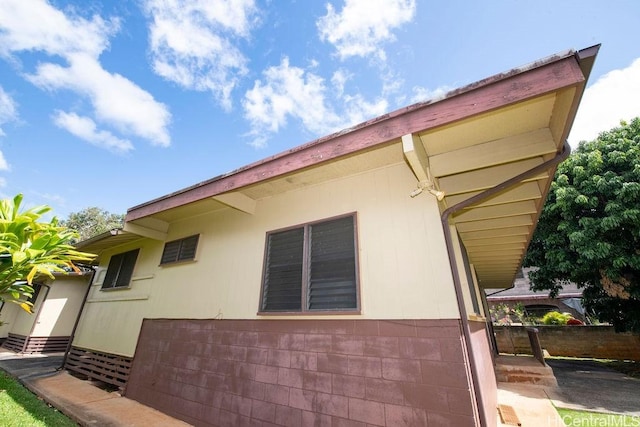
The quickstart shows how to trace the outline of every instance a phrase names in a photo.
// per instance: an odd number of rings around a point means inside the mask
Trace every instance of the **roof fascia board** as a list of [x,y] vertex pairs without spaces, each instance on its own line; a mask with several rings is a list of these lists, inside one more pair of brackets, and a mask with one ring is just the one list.
[[428,130],[476,115],[504,107],[584,82],[585,78],[576,55],[572,54],[558,58],[554,57],[542,63],[535,63],[525,69],[514,69],[508,73],[500,74],[452,92],[440,101],[415,104],[363,123],[353,128],[327,136],[227,174],[131,208],[127,212],[126,221],[131,221],[236,189],[280,176],[386,143],[404,135]]
[[116,236],[124,232],[122,228],[115,228],[79,242],[74,247],[79,250],[85,247],[95,243],[100,242],[113,236]]

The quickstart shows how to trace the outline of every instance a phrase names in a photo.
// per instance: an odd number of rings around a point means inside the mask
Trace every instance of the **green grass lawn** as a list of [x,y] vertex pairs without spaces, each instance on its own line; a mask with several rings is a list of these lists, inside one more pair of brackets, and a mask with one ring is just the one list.
[[566,426],[571,427],[640,427],[640,417],[635,416],[619,415],[584,411],[580,411],[560,408],[556,408]]
[[40,399],[14,379],[1,370],[0,372],[0,425],[6,427],[65,427],[77,426],[77,424],[63,414]]

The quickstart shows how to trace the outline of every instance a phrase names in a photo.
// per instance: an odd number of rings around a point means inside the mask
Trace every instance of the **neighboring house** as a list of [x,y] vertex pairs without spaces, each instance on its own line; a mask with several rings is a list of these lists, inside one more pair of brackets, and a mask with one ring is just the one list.
[[512,285],[558,163],[568,154],[567,138],[598,47],[557,55],[455,90],[439,101],[415,104],[223,175],[129,209],[123,230],[115,230],[79,244],[80,249],[99,254],[100,262],[65,366],[70,370],[123,387],[126,396],[196,425],[340,425],[352,422],[386,426],[421,425],[496,426],[496,383],[482,288],[506,288]]
[[563,313],[568,312],[575,318],[584,322],[586,320],[585,311],[581,303],[582,293],[582,289],[579,289],[576,284],[572,283],[566,284],[555,298],[550,298],[549,291],[533,291],[530,287],[531,283],[528,276],[529,268],[522,268],[514,281],[513,287],[501,290],[486,290],[487,295],[486,298],[490,309],[494,308],[498,305],[505,304],[513,309],[518,304],[522,304],[525,310],[526,315],[539,318],[551,311],[557,311]]
[[30,353],[53,352],[62,352],[66,350],[77,318],[90,282],[91,272],[77,274],[73,273],[65,274],[54,273],[55,280],[45,279],[34,285],[35,292],[30,301],[33,303],[33,313],[28,313],[16,304],[9,302],[2,302],[0,306],[0,337],[3,341],[2,346],[17,352]]

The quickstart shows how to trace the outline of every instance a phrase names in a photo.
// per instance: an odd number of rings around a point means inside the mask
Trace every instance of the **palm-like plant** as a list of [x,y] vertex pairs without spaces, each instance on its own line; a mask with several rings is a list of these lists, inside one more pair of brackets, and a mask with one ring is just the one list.
[[55,279],[53,272],[67,273],[71,271],[80,272],[74,262],[84,262],[91,261],[95,256],[91,254],[77,251],[71,243],[78,233],[58,225],[58,221],[55,217],[49,222],[39,221],[43,215],[52,209],[47,206],[41,206],[21,211],[20,207],[23,197],[21,193],[10,199],[0,200],[0,299],[17,303],[24,309],[30,312],[32,307],[31,303],[27,301],[33,294],[32,282],[34,278],[44,276]]

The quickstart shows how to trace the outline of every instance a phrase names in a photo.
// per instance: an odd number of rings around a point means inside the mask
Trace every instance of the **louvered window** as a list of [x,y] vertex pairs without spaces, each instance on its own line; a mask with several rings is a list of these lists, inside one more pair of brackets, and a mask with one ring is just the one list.
[[195,257],[199,236],[200,235],[194,235],[189,237],[165,243],[165,245],[160,264],[164,264],[173,263],[181,261],[193,260]]
[[308,224],[295,228],[268,234],[267,239],[261,310],[265,312],[349,311],[358,310],[358,298],[354,215],[321,222]]
[[102,289],[106,289],[124,287],[128,287],[131,280],[135,264],[140,249],[136,249],[125,253],[117,254],[112,256],[102,285]]

